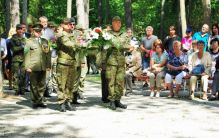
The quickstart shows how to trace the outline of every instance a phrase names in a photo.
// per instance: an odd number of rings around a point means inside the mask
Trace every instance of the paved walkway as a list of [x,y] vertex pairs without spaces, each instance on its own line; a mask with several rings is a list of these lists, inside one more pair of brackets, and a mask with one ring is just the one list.
[[[33,110],[28,98],[28,94],[24,97],[11,97],[3,99],[0,99],[0,137],[55,137],[59,138],[66,137],[71,137],[114,138],[121,137],[125,138],[146,137],[181,137],[214,138],[219,137],[219,101],[211,102],[207,102],[197,99],[194,101],[183,99],[169,99],[165,97],[157,98],[150,98],[147,96],[142,96],[140,90],[137,89],[136,94],[129,97],[123,97],[122,101],[128,105],[128,110],[117,109],[115,112],[105,107],[108,105],[100,102],[100,83],[86,82],[85,95],[87,99],[80,102],[84,102],[78,107],[76,112],[70,112],[62,113],[58,111],[59,107],[57,105],[55,97],[47,100],[48,108],[46,109],[41,109]],[[163,92],[162,96],[166,96],[167,93]]]

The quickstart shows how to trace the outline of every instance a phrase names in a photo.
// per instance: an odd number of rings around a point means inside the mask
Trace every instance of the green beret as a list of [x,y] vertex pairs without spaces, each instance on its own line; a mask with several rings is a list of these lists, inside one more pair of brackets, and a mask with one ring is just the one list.
[[71,23],[71,19],[70,18],[67,18],[63,19],[62,23],[64,24],[68,24]]
[[121,18],[118,16],[114,16],[112,20],[113,21],[121,21]]
[[34,24],[32,28],[33,28],[33,30],[37,31],[41,31],[43,27],[41,24],[37,23],[38,24]]

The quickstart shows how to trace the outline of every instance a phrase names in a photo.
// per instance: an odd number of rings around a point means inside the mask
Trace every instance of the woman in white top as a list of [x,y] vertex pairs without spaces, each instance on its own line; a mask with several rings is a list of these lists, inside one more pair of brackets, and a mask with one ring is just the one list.
[[4,91],[3,90],[3,83],[2,68],[2,59],[4,59],[6,57],[7,53],[6,40],[2,38],[0,38],[0,92]]

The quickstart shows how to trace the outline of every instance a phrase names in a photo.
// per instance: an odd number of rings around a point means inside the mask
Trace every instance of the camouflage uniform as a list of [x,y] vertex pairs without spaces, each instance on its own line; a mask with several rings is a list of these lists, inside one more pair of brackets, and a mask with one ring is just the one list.
[[75,81],[78,76],[77,71],[78,73],[77,66],[78,68],[77,63],[78,65],[76,58],[76,50],[77,48],[75,36],[71,33],[66,33],[68,32],[63,31],[61,36],[57,38],[57,49],[58,53],[57,66],[57,74],[56,74],[58,86],[58,100],[59,104],[62,104],[66,102],[71,102],[74,97],[72,92],[76,91],[75,90],[74,87],[76,84],[76,82]]
[[[31,38],[27,40],[25,48],[25,69],[31,69],[32,71],[30,74],[30,79],[31,95],[31,99],[34,104],[41,104],[43,101],[43,95],[45,91],[46,87],[46,69],[51,68],[51,54],[48,47],[48,42],[47,40],[43,38],[39,38],[31,37]],[[47,50],[44,49],[48,48],[47,49]]]
[[13,81],[13,85],[15,92],[16,96],[18,94],[24,94],[25,90],[25,73],[23,61],[24,61],[24,47],[26,39],[15,34],[15,35],[12,36],[11,41],[11,49],[13,54],[12,63],[12,67]]
[[122,95],[123,95],[124,86],[125,68],[125,58],[124,54],[125,50],[129,49],[130,47],[130,40],[125,33],[119,32],[114,32],[112,31],[111,33],[113,37],[112,40],[112,47],[107,50],[106,65],[106,77],[108,84],[109,95],[108,98],[111,102],[112,101],[120,100]]

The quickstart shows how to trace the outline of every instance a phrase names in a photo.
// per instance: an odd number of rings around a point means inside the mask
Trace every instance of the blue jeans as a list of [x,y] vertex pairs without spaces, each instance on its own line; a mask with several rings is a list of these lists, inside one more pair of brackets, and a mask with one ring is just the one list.
[[150,65],[150,58],[145,56],[143,56],[142,59],[142,68],[143,70],[148,68]]

